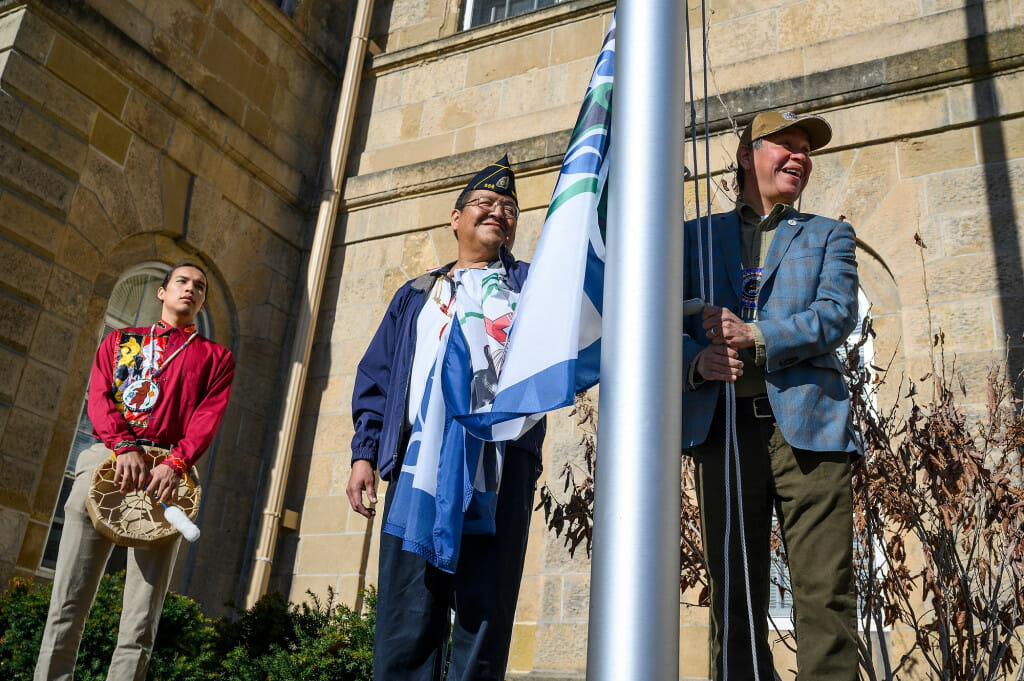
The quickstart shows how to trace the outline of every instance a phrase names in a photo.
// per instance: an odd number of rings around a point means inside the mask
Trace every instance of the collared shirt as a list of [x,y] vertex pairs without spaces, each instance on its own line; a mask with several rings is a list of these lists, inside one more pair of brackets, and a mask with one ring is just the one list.
[[[140,327],[115,330],[102,341],[97,351],[90,379],[88,414],[93,425],[95,436],[117,454],[140,448],[133,443],[137,438],[175,446],[173,454],[187,467],[193,465],[211,444],[225,412],[234,375],[235,363],[229,350],[197,334],[169,363],[168,358],[184,345],[195,330],[193,326],[175,328],[161,321],[153,327]],[[160,391],[150,411],[134,410],[123,402],[125,390],[134,379],[151,377],[156,368],[160,368],[154,379]]]
[[[792,210],[792,206],[785,204],[775,204],[767,216],[762,216],[742,201],[737,201],[737,209],[740,219],[741,253],[741,265],[744,271],[760,270],[765,260],[778,225],[782,218]],[[766,357],[764,340],[756,323],[758,310],[756,302],[761,283],[759,273],[751,293],[755,302],[753,308],[741,309],[741,317],[749,322],[755,339],[754,348],[738,350],[746,369],[736,382],[736,394],[740,397],[750,397],[764,394],[766,389],[763,367]]]
[[741,201],[737,201],[737,210],[741,220],[741,263],[743,268],[760,267],[765,260],[777,227],[782,218],[792,210],[792,206],[787,204],[776,204],[767,216],[761,216],[751,207]]
[[[740,220],[741,254],[741,266],[744,270],[761,267],[767,255],[777,227],[782,218],[794,209],[788,204],[776,204],[767,216],[761,216],[751,207],[741,201],[737,201],[736,210]],[[740,316],[750,323],[755,341],[754,349],[745,348],[738,351],[746,369],[736,382],[736,393],[738,397],[750,397],[764,394],[766,390],[764,372],[762,368],[766,360],[765,341],[756,323],[758,308],[754,307],[748,314],[750,319]],[[688,369],[688,381],[691,387],[696,388],[706,381],[696,373],[697,357]],[[759,277],[755,288],[749,292],[756,301],[760,286]]]

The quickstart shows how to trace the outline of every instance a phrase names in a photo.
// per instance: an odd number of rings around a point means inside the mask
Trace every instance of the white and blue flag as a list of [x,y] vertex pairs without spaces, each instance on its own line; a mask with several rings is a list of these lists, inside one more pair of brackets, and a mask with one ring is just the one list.
[[455,418],[479,438],[498,441],[514,439],[534,424],[541,413],[573,404],[575,394],[598,383],[605,252],[605,228],[615,42],[615,20],[613,16],[576,124],[561,169],[511,330],[505,359],[493,403]]
[[506,440],[518,439],[543,417],[543,413],[572,404],[576,394],[598,383],[605,251],[605,228],[616,20],[613,16],[564,159],[525,285],[518,295],[493,285],[491,272],[454,271],[458,292],[454,299],[455,314],[444,330],[422,395],[384,531],[403,538],[403,549],[417,553],[442,571],[455,572],[462,534],[492,534]]
[[[502,266],[481,269],[461,269],[452,271],[453,296],[442,314],[452,314],[442,328],[420,396],[414,388],[411,397],[418,400],[409,441],[383,531],[403,539],[403,549],[418,554],[440,570],[455,572],[463,534],[495,534],[495,514],[506,443],[485,441],[471,435],[453,416],[468,413],[493,399],[507,343],[507,326],[513,318],[518,294],[502,283],[506,274]],[[418,345],[418,352],[431,345]]]

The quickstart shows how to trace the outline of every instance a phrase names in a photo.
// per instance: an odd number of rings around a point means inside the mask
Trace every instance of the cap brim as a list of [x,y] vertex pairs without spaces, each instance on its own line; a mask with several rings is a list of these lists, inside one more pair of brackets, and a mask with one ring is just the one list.
[[826,146],[831,141],[832,135],[831,127],[825,119],[815,115],[805,115],[790,121],[783,121],[775,127],[765,130],[759,130],[757,137],[753,137],[753,129],[758,120],[757,116],[741,132],[739,146],[749,146],[755,139],[761,139],[793,126],[799,127],[807,134],[811,152]]
[[825,146],[831,141],[832,135],[832,131],[830,125],[822,118],[815,116],[806,116],[795,121],[789,126],[785,126],[782,128],[795,126],[801,128],[807,134],[811,152],[817,150]]

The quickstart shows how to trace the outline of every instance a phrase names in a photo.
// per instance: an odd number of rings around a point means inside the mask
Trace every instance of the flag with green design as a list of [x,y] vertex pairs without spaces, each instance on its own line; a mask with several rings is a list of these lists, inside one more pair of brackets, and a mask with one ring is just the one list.
[[599,372],[607,196],[616,20],[613,16],[566,152],[527,279],[517,305],[493,402],[483,409],[455,417],[475,436],[491,440],[512,440],[538,420],[533,415],[572,404],[576,393],[597,384]]

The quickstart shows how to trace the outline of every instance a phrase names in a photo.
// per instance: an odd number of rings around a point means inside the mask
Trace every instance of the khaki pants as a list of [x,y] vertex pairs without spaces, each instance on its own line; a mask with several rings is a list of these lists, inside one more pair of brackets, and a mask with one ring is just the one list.
[[[35,681],[70,681],[73,677],[83,630],[113,544],[94,529],[85,507],[85,502],[93,471],[111,453],[99,443],[81,453],[76,467],[75,480],[65,506],[65,522],[60,542],[49,610],[34,677]],[[118,638],[107,676],[107,681],[144,681],[150,659],[158,623],[180,539],[152,548],[129,548],[125,586]]]

